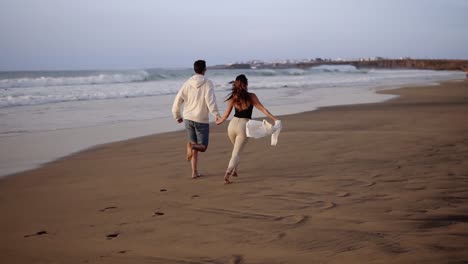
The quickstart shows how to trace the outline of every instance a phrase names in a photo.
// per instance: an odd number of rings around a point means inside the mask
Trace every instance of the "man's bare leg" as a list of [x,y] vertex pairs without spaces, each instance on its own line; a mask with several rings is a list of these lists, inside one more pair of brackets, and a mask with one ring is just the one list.
[[191,160],[192,170],[192,178],[198,178],[199,176],[197,168],[198,164],[198,150],[192,149],[192,156]]
[[206,147],[205,145],[199,144],[192,144],[192,149],[195,150],[202,152],[205,152],[207,148]]
[[189,142],[187,144],[187,161],[191,161],[192,160],[193,152],[192,147],[193,143]]

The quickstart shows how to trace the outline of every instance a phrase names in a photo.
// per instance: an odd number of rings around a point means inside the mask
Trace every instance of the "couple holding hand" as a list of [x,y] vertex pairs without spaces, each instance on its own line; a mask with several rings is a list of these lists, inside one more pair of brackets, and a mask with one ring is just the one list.
[[[192,169],[192,178],[196,178],[201,177],[197,169],[199,152],[205,152],[208,146],[209,140],[209,113],[212,113],[216,118],[216,125],[221,124],[227,120],[234,107],[235,113],[228,126],[228,136],[234,147],[224,178],[225,183],[231,183],[230,176],[237,176],[237,169],[239,162],[239,155],[243,148],[247,142],[246,125],[251,118],[253,109],[255,106],[275,123],[279,120],[274,116],[264,107],[255,94],[248,92],[248,79],[242,74],[236,77],[233,83],[231,92],[226,99],[228,106],[222,118],[218,111],[213,83],[204,76],[206,71],[206,62],[202,60],[197,60],[194,64],[195,75],[184,83],[177,94],[173,104],[172,111],[174,117],[178,123],[185,122],[185,126],[188,141],[187,146],[187,160],[191,161]],[[184,105],[183,115],[181,115],[180,108],[183,103]]]

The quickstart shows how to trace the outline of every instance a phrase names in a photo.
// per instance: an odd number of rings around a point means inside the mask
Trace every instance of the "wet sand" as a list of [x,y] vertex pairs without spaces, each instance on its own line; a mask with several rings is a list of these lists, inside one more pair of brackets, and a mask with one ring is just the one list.
[[231,185],[223,185],[223,176],[232,148],[226,134],[227,124],[213,126],[208,152],[201,155],[200,171],[204,176],[192,181],[189,164],[185,159],[185,132],[172,132],[103,145],[56,161],[37,169],[0,179],[0,262],[5,263],[418,263],[466,263],[468,257],[468,81],[453,81],[437,86],[404,88],[384,92],[402,96],[383,103],[323,108],[317,111],[281,117],[284,127],[276,147],[269,146],[269,139],[250,140],[241,157],[239,175]]

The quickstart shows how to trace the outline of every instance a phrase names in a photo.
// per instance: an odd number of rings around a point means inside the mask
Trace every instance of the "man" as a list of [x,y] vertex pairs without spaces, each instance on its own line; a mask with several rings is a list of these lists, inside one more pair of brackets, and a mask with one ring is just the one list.
[[[187,147],[187,160],[191,161],[192,171],[192,178],[196,178],[200,176],[197,169],[198,163],[198,152],[205,152],[208,146],[209,138],[209,112],[215,116],[217,121],[221,118],[218,111],[213,83],[204,76],[206,71],[206,62],[203,60],[197,60],[194,64],[194,68],[195,74],[184,83],[177,94],[173,104],[172,111],[174,117],[179,124],[185,120],[185,125],[188,140]],[[180,112],[180,106],[184,103],[183,116]]]

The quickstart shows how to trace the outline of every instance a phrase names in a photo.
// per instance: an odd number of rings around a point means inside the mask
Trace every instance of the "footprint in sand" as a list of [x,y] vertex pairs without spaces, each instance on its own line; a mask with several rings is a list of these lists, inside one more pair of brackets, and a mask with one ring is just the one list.
[[287,233],[281,232],[277,234],[276,234],[275,238],[278,240],[283,238],[287,235],[285,234]]
[[308,217],[303,215],[290,215],[292,216],[281,217],[276,220],[278,220],[285,224],[292,225],[298,225],[305,222],[305,220],[306,222]]
[[340,192],[335,196],[340,197],[347,197],[351,194],[348,192]]
[[234,255],[230,258],[228,263],[231,264],[239,264],[243,263],[243,256],[241,255]]
[[453,143],[449,143],[451,144],[440,145],[440,147],[454,147],[457,145]]
[[43,230],[41,231],[39,231],[33,234],[23,236],[26,237],[24,238],[35,236],[39,236],[48,234],[48,232]]
[[195,198],[199,198],[199,195],[192,195],[191,197],[192,199]]
[[375,185],[375,182],[368,182],[364,184],[363,183],[362,187],[369,187]]
[[104,208],[98,211],[103,212],[110,210],[117,209],[117,207],[113,206],[111,206],[109,207]]
[[336,205],[336,204],[332,202],[324,202],[324,207],[323,205],[322,209],[331,209],[337,206]]
[[426,187],[422,186],[408,186],[403,188],[406,190],[415,191],[422,190],[428,189]]
[[118,233],[113,233],[106,235],[106,238],[109,240],[116,238],[121,234],[117,232]]
[[401,246],[399,242],[391,241],[387,241],[383,240],[385,241],[380,241],[378,244],[381,249],[382,247],[382,250],[389,253],[398,254],[406,253],[410,251],[410,250],[402,246]]
[[284,232],[278,232],[280,233],[271,234],[273,235],[272,238],[268,241],[271,242],[275,242],[284,238],[285,236],[286,238],[286,233]]
[[155,216],[160,216],[164,215],[164,213],[159,211],[158,211],[153,214],[153,218]]

